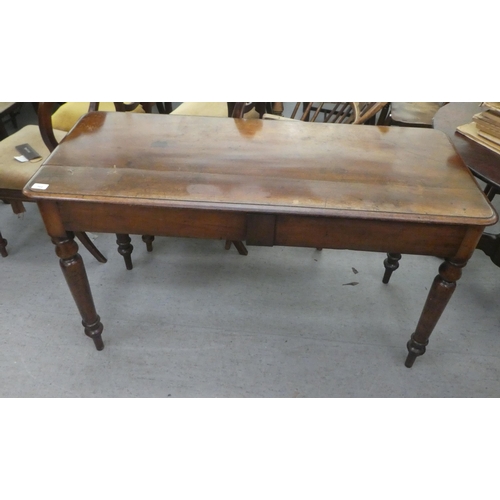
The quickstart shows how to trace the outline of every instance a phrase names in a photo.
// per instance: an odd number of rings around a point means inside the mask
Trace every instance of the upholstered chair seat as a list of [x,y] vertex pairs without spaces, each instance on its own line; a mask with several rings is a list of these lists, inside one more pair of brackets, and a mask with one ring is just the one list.
[[[49,151],[42,139],[38,125],[27,125],[15,133],[0,141],[0,191],[6,190],[21,191],[28,181],[38,169],[42,163],[49,155]],[[41,160],[34,162],[18,162],[14,157],[20,155],[15,146],[27,143],[42,156]],[[54,135],[59,142],[66,135],[65,131],[54,129]]]

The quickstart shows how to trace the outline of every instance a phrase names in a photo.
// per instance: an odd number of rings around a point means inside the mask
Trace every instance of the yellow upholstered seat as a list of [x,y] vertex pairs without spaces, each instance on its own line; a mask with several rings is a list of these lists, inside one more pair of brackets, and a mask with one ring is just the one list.
[[[27,125],[13,134],[0,141],[0,198],[10,204],[14,213],[18,214],[26,211],[23,202],[32,200],[26,198],[22,192],[23,188],[40,167],[50,153],[49,148],[45,143],[38,125]],[[15,147],[23,144],[28,144],[42,157],[36,161],[19,162],[14,157],[21,156]],[[96,259],[101,262],[106,262],[106,258],[101,254],[85,233],[75,231],[75,235]],[[66,136],[67,132],[51,128],[50,129],[53,135],[53,140],[58,142]],[[5,248],[6,242],[0,235],[0,252],[2,256],[8,255]],[[40,103],[39,109],[44,104]]]
[[[49,151],[42,139],[38,125],[27,125],[15,133],[0,141],[0,189],[21,191],[28,181],[38,169],[49,154]],[[39,161],[34,163],[30,162],[21,163],[13,158],[20,155],[15,146],[27,143],[34,148],[43,158]],[[57,140],[61,140],[67,133],[59,130],[54,130],[54,134]]]
[[432,128],[434,116],[440,108],[447,103],[431,102],[390,102],[390,109],[386,119],[383,124],[390,125],[413,127]]

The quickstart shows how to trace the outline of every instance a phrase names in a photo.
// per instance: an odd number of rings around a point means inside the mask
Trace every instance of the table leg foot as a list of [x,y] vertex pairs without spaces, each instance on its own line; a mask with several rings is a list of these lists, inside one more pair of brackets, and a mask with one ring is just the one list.
[[382,281],[384,284],[388,284],[391,276],[394,271],[398,269],[399,265],[399,261],[402,257],[402,255],[398,253],[387,253],[387,257],[384,261],[385,272]]
[[103,325],[100,321],[100,317],[97,315],[96,321],[92,324],[86,324],[85,321],[82,321],[82,325],[84,326],[84,330],[85,334],[93,340],[97,350],[100,351],[104,349],[104,344],[102,338]]
[[408,368],[412,368],[413,364],[417,357],[422,355],[425,353],[426,347],[428,344],[428,340],[423,344],[416,342],[414,338],[414,334],[413,334],[407,344],[408,354],[404,365]]
[[124,259],[127,270],[132,270],[133,268],[131,256],[133,250],[133,246],[131,243],[131,237],[127,234],[116,234],[117,239],[116,242],[118,245],[118,252]]
[[85,268],[81,257],[78,253],[78,246],[74,240],[74,234],[68,233],[68,238],[53,238],[53,241],[56,246],[56,253],[60,259],[60,265],[64,276],[82,318],[85,334],[93,339],[95,345],[97,350],[101,350],[105,347],[101,336],[103,330],[103,326],[96,311]]
[[416,358],[424,354],[429,341],[429,338],[451,297],[456,287],[456,281],[461,277],[462,269],[466,264],[466,262],[455,262],[447,260],[439,267],[439,273],[435,278],[432,285],[415,331],[407,345],[409,354],[404,365],[409,368],[412,366]]

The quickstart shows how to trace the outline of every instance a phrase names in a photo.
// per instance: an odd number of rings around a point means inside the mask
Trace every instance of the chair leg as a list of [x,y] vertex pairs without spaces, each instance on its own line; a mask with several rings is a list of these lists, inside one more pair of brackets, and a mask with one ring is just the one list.
[[154,236],[150,235],[143,235],[142,238],[143,242],[147,245],[146,246],[148,252],[152,252],[153,251],[153,247],[152,244],[155,238]]
[[9,135],[2,120],[0,118],[0,140],[2,140],[7,137]]
[[3,257],[7,257],[8,255],[8,253],[6,249],[6,246],[8,242],[2,236],[0,232],[0,255]]
[[403,256],[399,253],[387,253],[387,257],[384,261],[385,271],[382,282],[385,284],[388,284],[391,276],[394,271],[399,268],[399,261]]
[[244,256],[248,255],[248,251],[242,241],[232,241],[232,242],[237,250],[239,254]]
[[225,245],[225,250],[230,250],[231,246],[231,244],[235,244],[234,245],[237,250],[239,254],[244,256],[248,255],[248,251],[243,243],[243,242],[240,241],[226,240]]
[[492,201],[496,194],[498,194],[499,190],[493,185],[488,183],[485,188],[484,190],[484,194],[488,197],[489,201]]
[[159,103],[156,103],[158,111],[161,114],[170,114],[172,111],[172,103],[170,102],[165,102],[167,103],[161,102],[157,102]]
[[105,263],[107,262],[107,260],[92,242],[88,236],[85,232],[75,232],[75,235],[83,245],[91,254],[98,262]]
[[131,256],[133,249],[133,245],[131,245],[131,237],[127,234],[116,234],[117,239],[116,242],[118,245],[118,253],[123,256],[127,270],[132,270],[133,268]]
[[379,117],[377,123],[377,125],[390,125],[390,103],[389,103],[384,106],[380,112]]
[[18,200],[10,200],[9,203],[14,214],[18,215],[22,213],[26,212],[26,210],[22,201]]

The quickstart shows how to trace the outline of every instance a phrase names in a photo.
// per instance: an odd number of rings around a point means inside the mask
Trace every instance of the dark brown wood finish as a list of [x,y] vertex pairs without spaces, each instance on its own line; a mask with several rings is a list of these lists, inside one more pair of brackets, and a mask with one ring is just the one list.
[[[486,182],[485,193],[491,201],[500,191],[500,155],[456,132],[456,127],[472,122],[473,115],[487,109],[480,106],[480,103],[468,103],[450,103],[442,107],[434,117],[434,128],[443,132],[448,136],[464,162],[476,177]],[[500,268],[500,235],[496,234],[484,233],[478,244],[478,248],[491,258],[492,262]]]
[[[235,241],[246,240],[248,244],[299,246],[441,256],[447,260],[430,292],[423,312],[409,346],[407,366],[420,354],[453,291],[460,270],[470,257],[485,226],[496,223],[496,214],[445,136],[434,130],[257,120],[211,118],[186,116],[103,113],[96,112],[85,116],[48,159],[24,190],[25,195],[39,202],[47,230],[55,243],[66,267],[75,266],[75,275],[64,272],[83,318],[87,334],[96,340],[102,330],[74,243],[68,240],[66,232],[87,231],[211,238]],[[48,184],[45,190],[35,189],[34,183]]]

